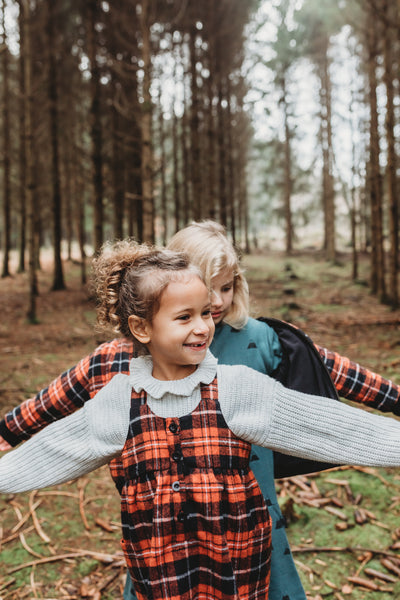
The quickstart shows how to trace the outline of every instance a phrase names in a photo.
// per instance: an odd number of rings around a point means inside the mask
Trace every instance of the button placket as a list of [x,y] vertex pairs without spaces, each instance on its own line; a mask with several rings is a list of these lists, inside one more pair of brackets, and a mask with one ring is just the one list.
[[180,444],[179,434],[180,430],[180,426],[179,419],[170,419],[167,423],[167,435],[169,440],[170,454],[172,460],[171,465],[171,474],[175,475],[176,479],[172,481],[171,489],[174,494],[179,494],[180,499],[178,501],[176,517],[177,521],[182,524],[184,523],[187,517],[185,507],[185,502],[181,495],[183,491],[182,484],[179,478],[181,470],[180,467],[184,458]]

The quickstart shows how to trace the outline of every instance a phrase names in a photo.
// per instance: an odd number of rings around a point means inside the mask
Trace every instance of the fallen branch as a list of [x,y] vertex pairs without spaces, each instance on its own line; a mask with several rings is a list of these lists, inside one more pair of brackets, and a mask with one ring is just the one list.
[[69,553],[48,557],[43,558],[36,561],[31,561],[17,566],[7,571],[7,574],[11,574],[25,568],[31,567],[52,562],[56,562],[62,560],[72,558],[77,558],[82,556],[82,552],[75,552],[73,553]]
[[21,531],[19,534],[19,538],[22,545],[25,550],[30,554],[38,558],[43,558],[43,555],[40,554],[33,550],[28,544],[23,533]]
[[78,550],[73,552],[47,557],[34,561],[32,561],[22,564],[7,571],[7,574],[10,574],[22,569],[52,562],[55,562],[67,559],[78,558],[84,556],[90,556],[101,562],[109,564],[117,561],[121,562],[121,558],[119,555],[115,555],[105,554],[88,550],[82,550]]
[[[17,524],[15,525],[11,531],[13,534],[17,532],[25,523],[29,518],[31,516],[31,512],[30,511],[23,516],[21,511],[18,506],[13,503],[10,503],[12,506],[19,520]],[[40,501],[34,505],[35,509],[40,503]]]
[[84,508],[84,492],[85,488],[88,483],[88,479],[80,482],[79,489],[79,508],[80,514],[85,528],[88,532],[90,530],[90,526],[87,520]]
[[398,577],[395,577],[386,573],[384,573],[375,569],[370,568],[366,568],[364,571],[365,574],[371,577],[373,577],[381,580],[387,583],[395,583],[398,581]]
[[367,589],[374,591],[378,591],[379,587],[375,582],[358,577],[353,576],[355,577],[347,577],[348,581],[356,585],[361,586]]
[[50,490],[48,491],[41,491],[37,492],[37,495],[42,497],[51,496],[65,496],[75,498],[79,498],[79,495],[76,493],[64,491],[60,491]]
[[17,532],[13,534],[6,538],[2,539],[2,543],[3,545],[14,540],[18,537],[19,537],[20,533],[24,533],[25,534],[30,532],[35,529],[34,528],[33,526],[34,525],[30,526],[22,532]]
[[[40,538],[46,543],[50,543],[51,539],[45,534],[40,524],[35,510],[38,505],[37,502],[34,506],[33,502],[36,492],[37,491],[32,491],[29,497],[29,503],[30,513],[32,516],[32,520],[35,528]],[[41,502],[39,500],[39,505]]]
[[351,553],[371,553],[374,555],[378,555],[386,557],[394,558],[398,558],[399,555],[389,551],[381,550],[359,547],[339,547],[335,546],[329,547],[330,546],[313,547],[291,547],[292,553],[307,553],[311,552],[322,553],[326,552]]

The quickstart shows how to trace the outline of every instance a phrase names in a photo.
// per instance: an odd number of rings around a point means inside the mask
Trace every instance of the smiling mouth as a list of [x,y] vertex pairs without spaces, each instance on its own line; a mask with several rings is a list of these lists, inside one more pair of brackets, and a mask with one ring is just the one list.
[[191,348],[195,350],[201,350],[206,347],[206,340],[200,343],[185,344],[184,343],[185,347]]

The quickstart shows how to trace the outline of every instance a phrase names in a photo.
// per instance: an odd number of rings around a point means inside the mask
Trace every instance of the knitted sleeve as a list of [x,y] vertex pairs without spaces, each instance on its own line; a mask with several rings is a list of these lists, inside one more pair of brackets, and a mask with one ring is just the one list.
[[129,425],[129,410],[131,391],[128,376],[118,375],[93,398],[92,402],[87,402],[83,408],[45,428],[22,445],[4,455],[0,460],[0,493],[19,493],[62,483],[86,474],[107,463],[121,452],[126,439]]
[[400,424],[397,420],[367,412],[327,398],[306,394],[285,388],[278,382],[266,376],[245,367],[233,367],[220,365],[218,369],[219,387],[219,399],[224,416],[228,425],[235,434],[251,443],[266,447],[299,457],[333,463],[375,466],[400,466]]
[[367,405],[383,412],[392,412],[397,415],[400,415],[400,387],[389,380],[336,353],[321,347],[317,346],[316,347],[327,368],[339,395],[350,400]]
[[34,397],[27,400],[7,414],[0,424],[0,434],[10,445],[14,446],[30,437],[45,426],[72,413],[81,407],[118,372],[127,373],[129,369],[129,362],[133,351],[131,342],[121,339],[117,339],[101,345],[91,354],[56,378],[48,387],[42,390]]

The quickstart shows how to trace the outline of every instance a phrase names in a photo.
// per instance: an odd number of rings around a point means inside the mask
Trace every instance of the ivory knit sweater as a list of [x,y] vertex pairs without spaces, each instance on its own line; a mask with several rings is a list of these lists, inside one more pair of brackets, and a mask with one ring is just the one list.
[[150,357],[132,358],[130,375],[117,374],[94,398],[73,414],[50,425],[25,443],[7,454],[0,460],[0,493],[15,493],[59,484],[85,474],[105,464],[121,452],[127,437],[132,386],[137,392],[145,388],[150,409],[160,417],[180,417],[191,412],[200,401],[200,383],[210,383],[217,374],[219,401],[226,423],[235,434],[249,442],[303,457],[337,463],[376,466],[400,466],[400,423],[393,419],[364,412],[332,400],[287,389],[274,379],[244,366],[218,365],[216,359],[209,352],[206,358],[191,376],[175,381],[160,381],[152,377],[152,362]]

